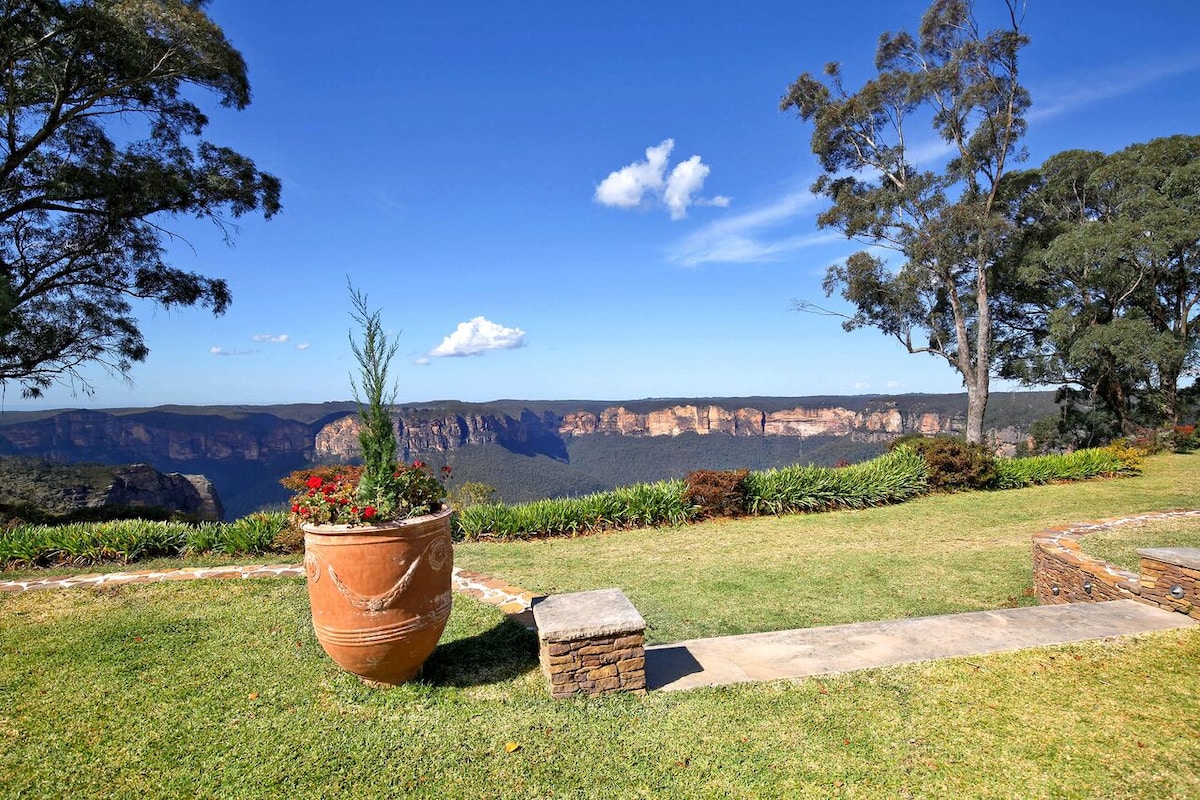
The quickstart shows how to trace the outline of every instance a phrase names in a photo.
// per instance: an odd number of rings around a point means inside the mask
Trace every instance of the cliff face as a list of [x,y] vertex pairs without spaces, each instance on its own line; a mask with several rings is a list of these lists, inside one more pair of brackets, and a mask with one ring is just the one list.
[[35,454],[41,457],[69,460],[95,459],[108,461],[115,452],[125,461],[259,460],[269,455],[305,454],[312,452],[312,428],[308,425],[267,415],[256,415],[240,420],[205,414],[186,415],[150,412],[117,416],[100,411],[66,411],[49,418],[2,427],[0,431],[0,451],[12,454]]
[[[442,416],[397,416],[394,421],[400,455],[407,460],[414,453],[445,452],[475,445],[498,443],[516,452],[539,453],[554,456],[565,453],[558,431],[558,417],[548,411],[539,415],[526,409],[516,418],[506,414],[462,414]],[[358,416],[350,415],[326,424],[317,431],[314,438],[314,454],[319,459],[349,460],[358,457],[360,450],[358,440],[360,426]]]
[[[797,408],[767,412],[749,407],[730,409],[709,405],[679,405],[651,411],[633,411],[619,405],[598,411],[580,411],[561,414],[524,412],[518,420],[503,414],[471,414],[423,418],[403,416],[396,420],[397,440],[405,458],[414,453],[451,451],[470,445],[498,443],[511,449],[568,438],[598,434],[637,437],[722,434],[740,437],[792,437],[847,436],[857,441],[881,442],[903,435],[918,433],[928,435],[961,433],[965,426],[964,416],[922,411],[903,413],[895,406],[859,411],[838,407]],[[349,415],[323,426],[315,435],[315,455],[319,458],[352,459],[358,455],[358,419]],[[1014,444],[1003,437],[1021,435],[1014,428],[997,433],[997,445]]]
[[0,503],[9,506],[29,506],[54,515],[66,515],[88,508],[119,507],[151,508],[182,512],[206,521],[219,521],[225,516],[222,502],[212,482],[202,475],[165,474],[146,464],[124,466],[76,465],[19,457],[0,457]]
[[563,436],[579,436],[597,433],[633,436],[673,436],[690,432],[699,434],[720,433],[737,436],[852,436],[859,440],[878,441],[913,433],[929,435],[961,432],[965,420],[958,415],[949,416],[931,412],[916,412],[904,415],[896,407],[867,411],[854,411],[839,407],[796,408],[768,413],[752,408],[725,409],[720,407],[685,405],[642,413],[630,411],[623,407],[609,408],[600,413],[580,412],[564,415],[558,428]]
[[220,499],[211,481],[203,475],[164,474],[145,464],[139,464],[119,469],[115,474],[112,482],[101,496],[89,501],[89,506],[113,506],[163,508],[192,515],[204,521],[221,521],[224,517],[224,510]]

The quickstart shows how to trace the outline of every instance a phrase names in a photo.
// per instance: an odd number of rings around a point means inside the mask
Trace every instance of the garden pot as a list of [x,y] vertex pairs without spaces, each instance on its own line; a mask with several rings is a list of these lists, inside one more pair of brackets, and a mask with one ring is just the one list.
[[326,653],[339,665],[369,683],[394,686],[414,678],[436,646],[451,612],[452,558],[449,509],[439,513],[376,525],[304,525],[307,584],[316,635]]

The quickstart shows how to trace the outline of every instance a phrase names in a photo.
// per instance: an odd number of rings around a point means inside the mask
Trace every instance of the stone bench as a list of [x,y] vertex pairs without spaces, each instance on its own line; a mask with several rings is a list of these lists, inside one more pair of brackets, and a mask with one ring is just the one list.
[[532,610],[538,633],[540,665],[549,682],[553,698],[565,698],[578,693],[593,696],[622,692],[645,694],[644,620],[622,592],[615,588],[550,596],[535,601]]

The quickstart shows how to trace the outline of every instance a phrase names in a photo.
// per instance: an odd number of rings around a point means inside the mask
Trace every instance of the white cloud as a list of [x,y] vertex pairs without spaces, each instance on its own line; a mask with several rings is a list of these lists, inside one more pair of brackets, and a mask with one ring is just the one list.
[[295,349],[302,351],[309,349],[312,345],[308,342],[302,342],[304,343],[299,343],[295,345]]
[[1184,57],[1171,59],[1162,58],[1154,62],[1128,62],[1112,64],[1110,70],[1102,75],[1091,75],[1087,81],[1079,81],[1042,92],[1034,92],[1034,102],[1027,116],[1030,121],[1051,118],[1088,105],[1132,93],[1144,87],[1200,68],[1200,58],[1193,54]]
[[897,388],[901,387],[903,385],[899,382],[894,380],[890,380],[886,382],[886,387],[890,389]]
[[628,209],[639,206],[647,193],[657,194],[662,189],[668,156],[674,147],[674,139],[668,138],[659,144],[645,149],[646,160],[635,162],[609,174],[595,189],[594,199],[602,205]]
[[673,220],[679,220],[687,217],[687,207],[693,203],[692,196],[700,191],[706,178],[710,172],[710,168],[702,163],[699,155],[694,155],[689,159],[679,163],[674,167],[667,181],[663,194],[663,202],[667,207]]
[[259,334],[252,337],[252,341],[259,342],[282,343],[289,341],[290,337],[288,334],[273,335],[267,334]]
[[712,198],[697,197],[711,171],[698,154],[676,164],[668,176],[666,172],[668,161],[675,144],[673,139],[667,138],[658,145],[647,148],[645,160],[635,162],[609,174],[595,189],[594,200],[602,205],[626,209],[641,207],[649,202],[659,202],[667,208],[673,221],[686,218],[688,206],[695,205],[728,207],[731,201],[729,197],[720,195]]
[[771,261],[789,253],[809,247],[845,239],[841,234],[831,231],[819,231],[814,233],[785,235],[782,230],[794,230],[802,220],[810,222],[813,208],[821,199],[807,191],[793,191],[766,205],[709,224],[678,242],[669,252],[669,260],[691,268],[706,263],[745,263]]
[[254,351],[248,350],[227,350],[220,346],[213,346],[209,348],[212,355],[223,356],[243,356],[253,354]]
[[518,328],[509,328],[490,321],[481,315],[467,322],[460,323],[455,331],[444,338],[442,342],[416,363],[426,363],[432,358],[476,356],[494,350],[524,347],[525,332]]
[[869,383],[864,381],[860,381],[853,384],[853,389],[860,390],[869,388]]

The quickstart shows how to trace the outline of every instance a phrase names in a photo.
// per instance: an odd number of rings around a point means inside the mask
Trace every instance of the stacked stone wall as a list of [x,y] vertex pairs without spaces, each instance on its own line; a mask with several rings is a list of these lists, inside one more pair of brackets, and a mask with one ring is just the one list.
[[[1100,602],[1121,599],[1133,599],[1160,607],[1200,617],[1200,563],[1180,564],[1142,556],[1141,576],[1083,553],[1079,540],[1087,534],[1135,523],[1147,523],[1187,517],[1200,517],[1200,509],[1162,512],[1059,526],[1041,531],[1033,536],[1033,558],[1035,593],[1040,603],[1049,604],[1084,602]],[[1172,597],[1170,591],[1175,586],[1185,587],[1183,600]]]
[[1183,613],[1200,620],[1200,552],[1153,548],[1138,551],[1141,556],[1141,573],[1142,599],[1164,608]]
[[555,698],[564,698],[578,693],[593,696],[622,692],[645,693],[645,670],[644,637],[641,633],[622,636],[609,636],[568,641],[541,641],[540,646],[540,660],[543,671],[549,681],[551,694]]

